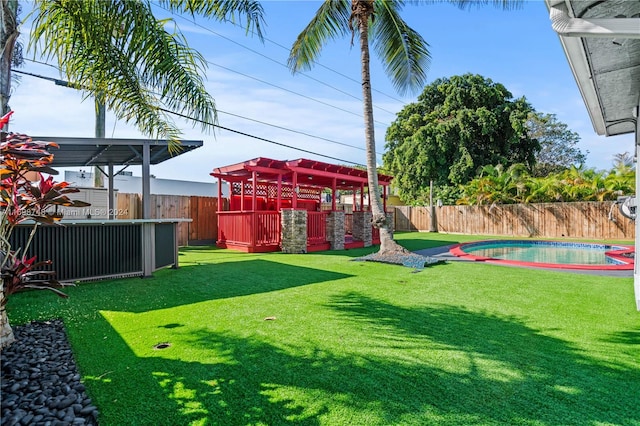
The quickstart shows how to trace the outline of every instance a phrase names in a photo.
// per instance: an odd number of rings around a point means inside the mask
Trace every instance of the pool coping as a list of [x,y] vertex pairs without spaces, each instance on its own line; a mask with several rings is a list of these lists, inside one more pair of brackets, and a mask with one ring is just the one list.
[[[496,241],[502,242],[511,241],[517,241],[530,242],[527,240],[481,240],[477,241],[456,244],[450,247],[449,251],[452,255],[465,260],[490,263],[492,264],[554,269],[569,270],[617,271],[626,271],[634,269],[634,260],[624,256],[624,255],[635,251],[633,246],[621,244],[601,244],[602,245],[610,245],[623,248],[622,249],[610,250],[606,251],[604,255],[624,263],[618,264],[597,265],[587,264],[561,264],[530,262],[502,259],[472,255],[463,251],[462,247],[469,245],[483,243],[488,243]],[[552,243],[566,243],[561,241],[547,240],[534,240],[543,243],[547,242]],[[568,244],[600,244],[600,243],[565,242]]]

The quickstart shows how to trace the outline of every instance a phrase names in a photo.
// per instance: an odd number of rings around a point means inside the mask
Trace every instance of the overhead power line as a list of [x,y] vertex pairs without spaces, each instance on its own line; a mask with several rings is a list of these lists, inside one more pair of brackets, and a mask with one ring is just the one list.
[[[367,151],[364,147],[359,147],[342,142],[337,141],[319,136],[314,135],[301,131],[296,130],[273,124],[254,119],[240,115],[224,111],[217,109],[218,113],[229,115],[246,120],[251,121],[268,126],[294,133],[321,140],[331,143],[363,151]],[[376,154],[379,156],[382,154]]]
[[[252,76],[209,61],[206,62],[209,64],[215,66],[236,74],[241,75],[248,78],[270,86],[274,87],[278,89],[298,96],[312,101],[346,113],[362,118],[362,115],[337,106],[300,93],[269,82]],[[389,124],[375,120],[373,121],[381,125],[389,126]]]
[[[236,45],[254,54],[264,58],[285,68],[289,69],[288,65],[281,62],[243,44],[229,37],[223,35],[199,23],[194,19],[190,19],[167,9],[161,6],[157,6],[169,13],[196,26]],[[362,99],[354,95],[309,75],[303,72],[298,72],[298,74],[318,83],[348,96],[362,102]],[[314,62],[319,66],[361,86],[362,82],[318,62]],[[372,91],[383,95],[397,102],[403,103],[405,102],[381,91],[372,88]],[[268,38],[263,37],[264,40],[288,52],[290,49]],[[374,106],[376,109],[395,115],[396,113],[375,105]],[[237,22],[228,22],[237,27],[242,27]],[[255,31],[249,30],[254,35],[256,35]]]
[[[160,111],[203,124],[234,133],[280,146],[330,159],[363,167],[367,167],[362,164],[340,158],[293,146],[237,130],[202,120],[180,113],[163,108],[159,108]],[[65,81],[19,70],[12,69],[12,72],[14,72],[54,82],[55,84],[63,86],[74,87],[73,84]],[[356,147],[349,145],[343,144],[352,148],[356,148]]]
[[[276,128],[293,133],[302,135],[331,143],[364,151],[366,151],[365,148],[352,145],[320,136],[274,124],[241,115],[218,109],[216,109],[217,113],[233,116],[245,120]],[[18,70],[13,70],[14,72],[52,81],[57,82],[58,85],[61,85],[62,80],[59,80],[49,77]],[[49,63],[29,59],[25,60],[58,69],[59,68]],[[153,92],[158,96],[161,94]],[[382,156],[378,152],[377,156]]]
[[180,113],[163,108],[159,108],[161,111],[200,123],[210,125],[210,126],[238,134],[255,139],[303,152],[308,153],[326,158],[335,160],[363,167],[367,167],[362,164],[323,154],[301,148],[296,147],[279,142],[240,131],[202,120]]
[[[298,134],[330,143],[355,149],[362,151],[366,151],[366,149],[362,147],[349,144],[331,139],[301,131],[270,123],[241,115],[217,109],[216,110],[218,113],[232,116],[245,120],[250,121],[296,134]],[[71,85],[70,83],[65,81],[46,76],[45,76],[14,69],[11,71],[18,73],[54,82],[56,85],[65,86]],[[47,65],[57,69],[57,67],[43,62],[33,61],[43,65]],[[376,152],[376,156],[382,158],[382,154]],[[159,96],[160,94],[153,92]]]

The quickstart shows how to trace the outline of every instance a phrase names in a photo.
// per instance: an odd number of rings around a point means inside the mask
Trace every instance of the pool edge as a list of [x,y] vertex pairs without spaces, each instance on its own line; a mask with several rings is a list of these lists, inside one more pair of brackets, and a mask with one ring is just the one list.
[[[484,262],[492,264],[528,267],[558,269],[564,270],[625,271],[634,270],[634,265],[633,261],[629,262],[629,259],[619,255],[623,253],[635,252],[634,246],[621,244],[614,244],[618,247],[624,247],[624,250],[613,250],[605,252],[605,255],[626,263],[613,265],[598,265],[576,264],[557,264],[530,262],[500,259],[496,258],[477,256],[464,252],[461,248],[467,245],[481,243],[489,243],[495,241],[510,241],[508,240],[481,240],[470,242],[457,244],[450,248],[449,253],[464,260],[480,262]],[[536,241],[561,242],[552,240],[534,240]],[[515,241],[529,241],[527,240],[512,240]],[[590,244],[588,243],[578,243],[576,244]]]

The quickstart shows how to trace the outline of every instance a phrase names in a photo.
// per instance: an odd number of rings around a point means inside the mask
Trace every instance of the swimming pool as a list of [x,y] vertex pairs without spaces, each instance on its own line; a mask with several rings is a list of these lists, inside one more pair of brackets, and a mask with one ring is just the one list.
[[451,248],[450,252],[454,255],[468,260],[483,261],[500,264],[508,264],[522,266],[531,266],[549,268],[575,269],[610,270],[632,270],[634,266],[633,261],[634,248],[631,246],[590,243],[547,241],[513,240],[489,240],[459,244]]

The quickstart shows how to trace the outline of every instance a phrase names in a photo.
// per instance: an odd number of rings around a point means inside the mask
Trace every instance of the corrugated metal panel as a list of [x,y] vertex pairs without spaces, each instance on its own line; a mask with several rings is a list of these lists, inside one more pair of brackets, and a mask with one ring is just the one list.
[[[142,247],[141,224],[128,224],[104,226],[100,224],[95,225],[53,226],[39,226],[27,254],[31,256],[36,255],[38,260],[52,260],[53,264],[51,269],[56,271],[58,280],[65,281],[85,280],[111,277],[142,276]],[[15,229],[11,239],[12,245],[15,249],[26,246],[32,226],[20,226]]]
[[154,225],[155,231],[155,267],[156,269],[175,264],[175,248],[176,244],[175,237],[175,226],[172,224],[158,224],[160,223]]

